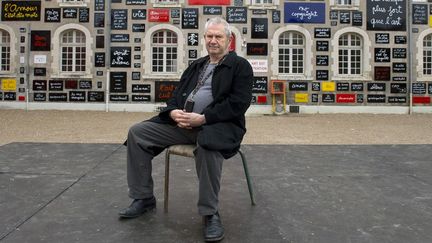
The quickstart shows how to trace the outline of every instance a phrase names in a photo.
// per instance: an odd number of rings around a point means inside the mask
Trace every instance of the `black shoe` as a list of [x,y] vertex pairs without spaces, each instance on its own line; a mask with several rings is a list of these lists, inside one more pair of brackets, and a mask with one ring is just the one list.
[[222,240],[224,237],[224,229],[220,218],[219,213],[217,213],[213,215],[204,216],[204,221],[205,225],[204,232],[204,237],[205,241],[209,242],[218,241]]
[[156,201],[155,197],[151,197],[153,198],[145,199],[134,199],[134,200],[129,207],[124,209],[120,210],[119,215],[122,218],[134,218],[140,216],[146,212],[150,211],[156,208]]

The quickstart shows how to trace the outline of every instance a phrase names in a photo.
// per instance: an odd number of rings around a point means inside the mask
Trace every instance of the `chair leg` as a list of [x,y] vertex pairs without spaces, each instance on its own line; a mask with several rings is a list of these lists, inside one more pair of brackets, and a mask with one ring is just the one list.
[[164,212],[167,213],[168,211],[168,207],[169,189],[169,176],[170,158],[170,153],[168,149],[167,149],[165,157],[165,168],[164,193]]
[[248,169],[246,157],[245,156],[241,150],[240,149],[238,153],[239,153],[241,157],[243,165],[246,178],[249,191],[251,202],[252,205],[256,205],[252,184],[252,182],[250,178]]

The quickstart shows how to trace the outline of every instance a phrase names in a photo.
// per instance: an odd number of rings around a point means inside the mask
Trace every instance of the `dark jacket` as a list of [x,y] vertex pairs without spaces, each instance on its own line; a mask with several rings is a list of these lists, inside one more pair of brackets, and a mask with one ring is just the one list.
[[[229,158],[237,153],[246,130],[245,123],[245,113],[249,106],[252,98],[252,90],[253,72],[251,66],[247,60],[239,56],[234,52],[230,52],[222,63],[216,67],[212,79],[212,93],[214,100],[203,112],[206,122],[200,129],[197,139],[198,144],[207,149],[220,151],[225,158]],[[161,123],[167,123],[176,124],[169,116],[170,111],[177,109],[183,109],[185,101],[188,96],[196,86],[199,72],[210,57],[206,56],[195,61],[185,70],[173,95],[167,102],[167,107],[162,110],[159,115],[150,119],[150,121]]]

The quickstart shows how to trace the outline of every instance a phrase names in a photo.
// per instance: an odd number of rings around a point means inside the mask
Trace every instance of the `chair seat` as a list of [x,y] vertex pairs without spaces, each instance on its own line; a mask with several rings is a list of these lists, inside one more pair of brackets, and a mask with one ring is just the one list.
[[168,148],[169,153],[172,154],[189,157],[194,157],[194,152],[193,154],[194,149],[195,151],[196,145],[190,144],[182,144],[180,145],[173,145]]
[[[166,149],[165,162],[165,168],[164,203],[164,211],[168,213],[169,184],[169,175],[170,159],[170,155],[175,155],[194,158],[194,151],[196,148],[196,144],[180,144],[178,145],[174,145],[170,146]],[[240,155],[243,165],[246,178],[252,205],[256,205],[253,192],[252,183],[249,175],[247,163],[245,156],[241,150],[237,151]]]

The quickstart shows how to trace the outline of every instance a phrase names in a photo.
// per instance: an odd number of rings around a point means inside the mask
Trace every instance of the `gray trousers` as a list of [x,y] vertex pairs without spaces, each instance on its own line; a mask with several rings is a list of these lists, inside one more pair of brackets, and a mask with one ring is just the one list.
[[[129,190],[129,196],[134,199],[152,198],[153,194],[152,160],[155,155],[152,148],[165,148],[171,145],[180,144],[197,144],[197,139],[198,129],[184,129],[174,125],[154,123],[155,122],[144,121],[134,125],[129,129],[127,147],[127,178]],[[199,190],[198,211],[200,215],[210,215],[215,214],[218,210],[218,196],[220,188],[220,182],[222,169],[223,157],[218,151],[207,150],[197,145],[197,148],[194,152],[195,155],[196,169],[199,180]]]

